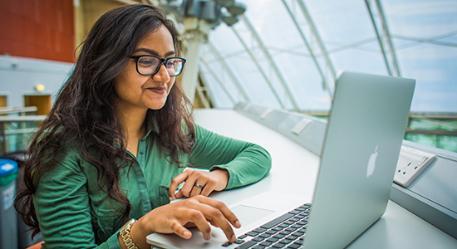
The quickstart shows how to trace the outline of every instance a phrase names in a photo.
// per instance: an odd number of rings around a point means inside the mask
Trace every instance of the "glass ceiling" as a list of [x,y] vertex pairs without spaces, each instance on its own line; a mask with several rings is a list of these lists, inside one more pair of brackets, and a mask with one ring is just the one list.
[[[388,75],[394,75],[397,67],[400,76],[416,79],[416,88],[411,111],[422,112],[457,112],[457,0],[383,0],[378,7],[374,1],[334,0],[319,1],[285,0],[244,0],[247,8],[243,18],[231,28],[223,23],[210,33],[209,43],[204,46],[204,58],[200,65],[203,79],[215,106],[219,108],[232,108],[236,102],[245,101],[271,107],[305,111],[328,110],[334,85],[332,70],[336,73],[346,70]],[[376,35],[373,19],[380,36]],[[384,48],[384,58],[380,43]]]

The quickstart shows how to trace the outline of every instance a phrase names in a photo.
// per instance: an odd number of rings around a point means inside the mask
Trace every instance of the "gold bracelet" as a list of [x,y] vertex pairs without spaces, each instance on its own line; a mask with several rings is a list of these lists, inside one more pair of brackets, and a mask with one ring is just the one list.
[[120,232],[120,235],[124,244],[126,245],[127,249],[139,249],[133,241],[131,235],[131,229],[132,225],[137,221],[135,219],[131,219],[123,226]]

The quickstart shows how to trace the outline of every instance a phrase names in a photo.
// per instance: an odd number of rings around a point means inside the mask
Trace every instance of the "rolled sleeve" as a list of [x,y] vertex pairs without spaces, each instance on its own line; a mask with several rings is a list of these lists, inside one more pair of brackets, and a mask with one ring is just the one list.
[[254,183],[260,180],[267,175],[271,167],[271,159],[270,155],[265,149],[258,145],[251,143],[230,138],[216,134],[197,125],[196,128],[196,140],[190,158],[191,167],[204,168],[211,170],[221,168],[228,171],[229,177],[229,181],[226,189],[230,189],[239,187]]

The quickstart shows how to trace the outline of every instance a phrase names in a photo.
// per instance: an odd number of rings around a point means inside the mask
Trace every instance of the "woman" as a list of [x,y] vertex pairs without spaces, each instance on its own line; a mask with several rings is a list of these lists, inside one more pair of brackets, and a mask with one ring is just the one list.
[[[213,192],[234,188],[253,183],[264,177],[270,169],[271,159],[264,149],[256,145],[220,136],[194,124],[187,110],[189,105],[178,86],[174,85],[176,78],[182,71],[186,59],[180,58],[176,29],[158,8],[145,5],[132,5],[107,12],[96,22],[83,46],[74,71],[61,90],[51,111],[33,140],[29,149],[30,157],[25,169],[25,190],[17,195],[16,207],[27,223],[33,227],[35,233],[41,231],[47,248],[148,248],[144,238],[151,233],[174,233],[186,239],[191,237],[188,225],[196,226],[207,240],[211,237],[209,223],[222,229],[230,241],[236,240],[232,227],[241,227],[236,217],[222,202],[207,197]],[[187,166],[209,169],[209,171],[183,170]],[[170,199],[185,197],[183,201],[170,203]]]

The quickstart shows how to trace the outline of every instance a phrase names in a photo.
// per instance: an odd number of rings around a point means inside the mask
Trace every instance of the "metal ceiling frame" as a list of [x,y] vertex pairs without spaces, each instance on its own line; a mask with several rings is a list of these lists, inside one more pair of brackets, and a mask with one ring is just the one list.
[[324,44],[313,20],[303,0],[297,0],[298,4],[307,22],[310,26],[311,32],[316,40],[322,55],[324,58],[327,66],[334,80],[336,79],[336,71],[334,66],[329,56],[329,54]]
[[214,72],[211,68],[203,58],[200,58],[200,63],[204,65],[206,69],[217,82],[218,82],[221,87],[221,88],[233,104],[234,106],[237,102],[233,96],[232,96],[223,83],[216,73],[214,73]]
[[268,62],[269,63],[284,89],[292,104],[293,109],[297,110],[296,111],[300,110],[300,108],[293,95],[288,85],[284,76],[281,72],[275,61],[274,61],[272,56],[268,50],[257,32],[252,24],[249,20],[246,15],[241,15],[241,19],[252,35],[253,37],[256,41],[260,48],[262,52],[265,56]]
[[[314,64],[324,84],[324,89],[328,91],[330,98],[333,94],[331,89],[330,84],[318,61],[313,49],[310,44],[293,13],[286,1],[287,0],[282,0],[283,5],[288,13],[294,24],[300,36],[303,41]],[[304,10],[302,9],[303,12],[306,12],[305,16],[307,16],[306,20],[309,26],[310,24],[311,31],[319,44],[320,50],[321,48],[321,53],[324,57],[327,64],[331,72],[333,82],[334,82],[336,73],[325,48],[322,43],[315,27],[311,29],[311,25],[312,21],[311,18],[307,12],[305,6],[303,5]],[[316,38],[319,37],[319,39]]]
[[275,90],[273,86],[271,81],[257,60],[257,59],[248,46],[244,40],[234,27],[231,27],[231,29],[234,33],[242,45],[244,49],[248,54],[254,63],[272,92],[279,104],[281,108],[285,109],[285,106],[281,99]]
[[[396,76],[401,77],[401,72],[399,66],[398,60],[396,54],[395,48],[393,45],[391,36],[382,6],[379,0],[365,0],[365,4],[367,8],[369,15],[371,21],[382,53],[384,62],[389,75],[392,76]],[[374,9],[371,2],[374,2],[375,9]]]
[[222,66],[234,83],[235,85],[238,89],[241,96],[243,97],[244,101],[248,102],[249,100],[248,94],[242,86],[239,80],[227,62],[220,53],[214,45],[210,42],[207,43],[207,44],[211,51],[215,56],[216,60],[221,63]]
[[[391,37],[398,39],[409,41],[413,41],[419,43],[426,43],[441,46],[453,47],[457,47],[457,43],[452,42],[440,41],[439,40],[447,37],[455,35],[457,32],[456,33],[455,31],[448,34],[438,36],[430,38],[422,38],[412,37],[408,36],[391,34]],[[401,48],[396,47],[398,48],[396,50],[412,47],[411,45],[407,46],[401,46]],[[418,44],[413,44],[416,45]]]

